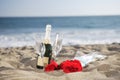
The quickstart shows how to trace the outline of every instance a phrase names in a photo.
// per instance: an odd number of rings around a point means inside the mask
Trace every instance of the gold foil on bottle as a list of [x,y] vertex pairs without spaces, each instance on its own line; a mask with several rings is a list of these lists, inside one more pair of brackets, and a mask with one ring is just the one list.
[[42,42],[45,44],[50,44],[50,40],[48,39],[46,39]]

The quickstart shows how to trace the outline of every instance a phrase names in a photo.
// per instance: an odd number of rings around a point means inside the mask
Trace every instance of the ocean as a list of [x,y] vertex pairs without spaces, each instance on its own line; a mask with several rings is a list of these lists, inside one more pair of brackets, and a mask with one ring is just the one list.
[[25,46],[31,46],[35,45],[35,37],[38,36],[44,36],[45,34],[45,28],[47,24],[53,25],[52,26],[51,41],[52,44],[55,39],[56,32],[57,33],[63,34],[63,45],[71,45],[90,44],[107,44],[115,42],[120,42],[120,16],[77,16],[75,17],[8,17],[0,18],[0,47],[16,47]]

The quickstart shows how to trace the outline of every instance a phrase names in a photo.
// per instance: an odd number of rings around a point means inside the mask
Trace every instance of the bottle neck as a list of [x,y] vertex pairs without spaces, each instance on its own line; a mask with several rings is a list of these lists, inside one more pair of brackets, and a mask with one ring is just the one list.
[[44,43],[46,44],[50,44],[50,37],[51,29],[51,25],[47,24],[49,25],[46,25],[46,31]]
[[48,44],[52,43],[51,42],[50,39],[50,35],[51,31],[50,30],[46,30],[45,38],[45,42],[43,43]]

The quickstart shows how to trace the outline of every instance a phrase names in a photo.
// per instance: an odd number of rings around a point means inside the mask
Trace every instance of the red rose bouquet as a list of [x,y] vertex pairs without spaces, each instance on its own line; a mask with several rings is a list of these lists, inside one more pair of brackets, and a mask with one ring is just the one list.
[[58,70],[62,69],[65,73],[76,72],[82,71],[82,66],[79,60],[67,60],[63,62],[59,65],[54,61],[52,60],[50,64],[49,64],[45,67],[45,71],[48,71],[46,72],[51,71]]
[[51,59],[50,64],[48,64],[45,68],[45,70],[46,72],[53,71],[58,67],[58,65],[53,59],[52,61]]
[[82,66],[80,62],[81,61],[75,60],[67,60],[63,62],[60,64],[61,70],[62,68],[65,73],[76,72],[82,71]]

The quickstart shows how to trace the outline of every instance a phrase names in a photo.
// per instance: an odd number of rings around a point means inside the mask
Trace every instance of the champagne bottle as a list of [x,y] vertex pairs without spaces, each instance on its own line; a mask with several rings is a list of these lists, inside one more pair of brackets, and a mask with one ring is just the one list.
[[50,62],[52,55],[52,48],[50,38],[51,29],[51,25],[47,25],[46,28],[46,32],[44,42],[46,50],[44,56],[44,60],[43,58],[44,62],[44,66],[45,66],[50,63]]

